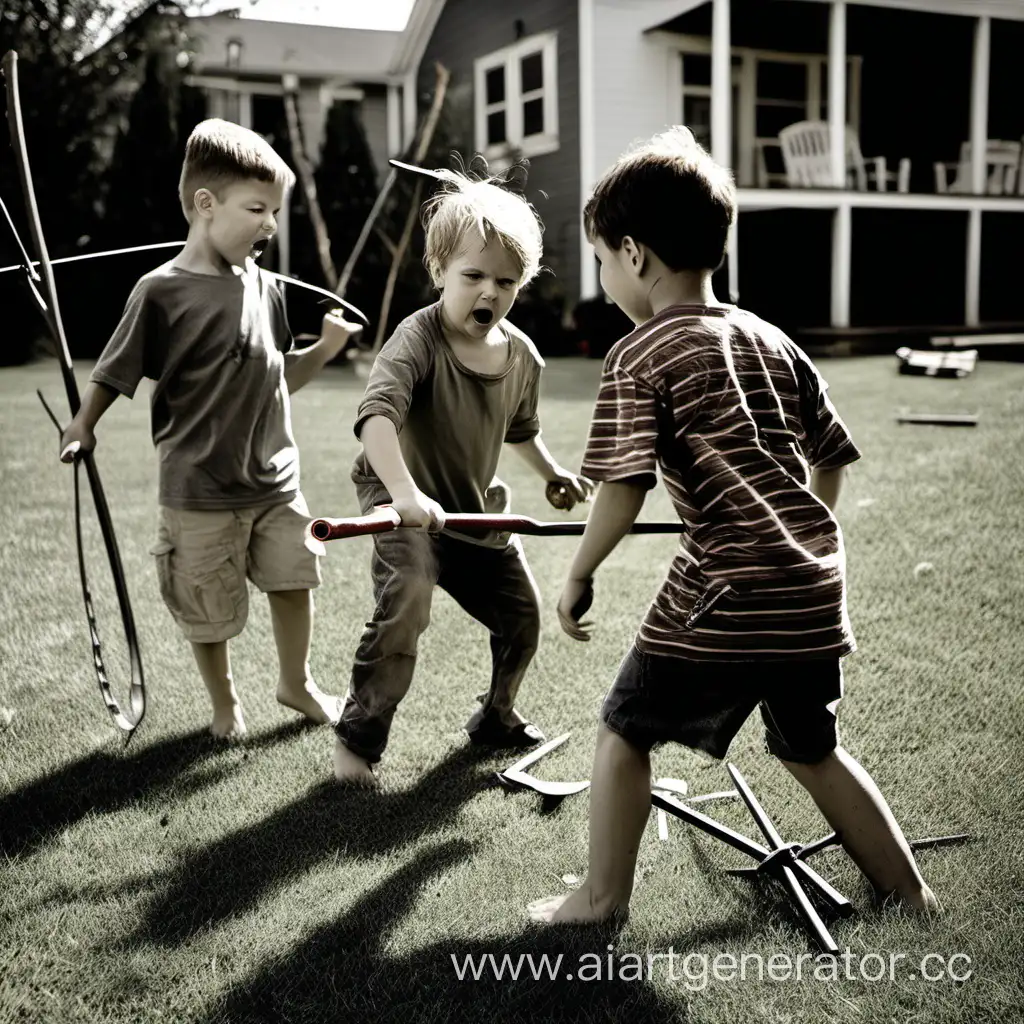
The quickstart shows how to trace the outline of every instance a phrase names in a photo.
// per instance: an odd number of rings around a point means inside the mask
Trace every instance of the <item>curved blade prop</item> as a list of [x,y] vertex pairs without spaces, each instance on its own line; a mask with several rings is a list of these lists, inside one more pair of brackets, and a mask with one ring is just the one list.
[[[285,285],[293,285],[330,299],[357,317],[364,325],[369,326],[369,321],[365,314],[351,303],[329,290],[261,267],[262,273]],[[134,246],[49,260],[51,266],[157,249],[184,246],[185,241],[173,241]],[[25,270],[32,280],[40,280],[34,269],[40,265],[40,261],[30,261],[23,248],[24,263],[12,265],[0,268],[0,274],[16,270]],[[5,207],[4,211],[12,231],[18,236]]]
[[[98,683],[105,704],[114,722],[125,734],[126,744],[143,719],[146,701],[142,666],[133,616],[111,517],[95,462],[91,453],[85,453],[75,462],[75,510],[80,576]],[[38,257],[39,275],[27,258],[27,253],[5,207],[4,213],[27,264],[24,268],[29,286],[53,337],[72,415],[79,409],[80,399],[58,304],[52,269],[43,235],[26,148],[17,79],[17,54],[10,50],[3,59],[9,130],[22,188],[32,241]],[[85,565],[81,529],[81,508],[78,470],[84,462],[115,585],[129,654],[131,674],[130,714],[122,710],[113,695],[107,678]],[[47,406],[47,410],[59,430],[59,424]]]

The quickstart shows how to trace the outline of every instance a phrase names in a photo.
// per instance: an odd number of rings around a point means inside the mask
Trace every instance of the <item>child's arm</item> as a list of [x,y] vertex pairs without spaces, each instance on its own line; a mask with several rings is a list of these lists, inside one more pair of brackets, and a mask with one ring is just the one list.
[[313,344],[301,350],[285,353],[285,380],[290,393],[294,393],[315,377],[325,365],[337,356],[344,349],[350,337],[362,331],[362,326],[345,320],[339,311],[333,311],[326,314],[323,319],[320,338]]
[[588,500],[594,489],[594,483],[585,477],[574,474],[560,466],[552,457],[539,433],[533,437],[523,442],[509,442],[508,447],[515,451],[531,469],[547,482],[557,482],[565,486],[569,493],[576,502]]
[[826,504],[830,510],[834,511],[839,498],[845,466],[840,466],[836,468],[816,468],[812,470],[810,488],[813,494]]
[[60,458],[62,462],[71,463],[76,453],[94,450],[96,442],[94,428],[105,412],[119,396],[119,392],[113,388],[101,383],[89,382],[84,391],[79,410],[62,433],[60,441]]
[[[592,586],[592,578],[597,569],[628,532],[643,506],[647,492],[647,487],[625,480],[601,483],[598,488],[582,539],[574,557],[557,609],[560,623],[565,632],[576,640],[590,640],[586,627],[582,626],[573,613],[580,601],[588,595]],[[584,610],[576,612],[581,617]]]
[[438,530],[444,526],[445,514],[440,504],[419,490],[403,458],[395,425],[388,417],[381,415],[371,415],[363,424],[360,435],[366,457],[374,471],[392,497],[392,505],[399,514],[404,527],[417,527]]

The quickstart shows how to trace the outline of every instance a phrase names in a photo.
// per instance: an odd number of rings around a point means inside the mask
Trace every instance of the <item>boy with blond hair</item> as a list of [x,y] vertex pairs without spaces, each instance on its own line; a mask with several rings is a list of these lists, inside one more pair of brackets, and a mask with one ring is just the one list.
[[621,158],[599,181],[584,210],[584,226],[600,261],[602,287],[637,326],[607,356],[582,470],[600,485],[557,609],[562,629],[575,640],[588,641],[590,624],[579,622],[593,599],[593,574],[630,529],[659,470],[685,530],[682,544],[603,705],[592,774],[589,875],[578,891],[532,903],[530,913],[537,921],[598,922],[626,914],[632,891],[638,848],[650,811],[652,747],[670,740],[723,759],[735,734],[759,704],[769,749],[810,794],[857,864],[881,894],[894,894],[916,909],[929,910],[937,905],[891,812],[868,773],[837,743],[836,708],[842,695],[841,658],[856,649],[846,610],[844,547],[834,511],[845,466],[860,456],[814,365],[781,331],[750,313],[715,300],[711,274],[721,264],[736,208],[732,176],[709,157],[686,128],[675,127]]
[[162,598],[190,644],[213,707],[212,734],[229,739],[241,738],[246,728],[231,669],[228,640],[242,632],[248,613],[247,577],[268,595],[279,662],[277,701],[320,724],[338,719],[338,701],[316,687],[308,667],[313,615],[312,589],[320,583],[319,554],[305,539],[309,515],[299,484],[299,458],[292,431],[289,397],[341,351],[351,333],[360,329],[333,313],[324,316],[320,340],[306,349],[295,351],[281,291],[251,258],[276,234],[278,214],[295,179],[292,172],[264,138],[233,123],[213,118],[198,124],[188,139],[178,191],[189,228],[185,246],[174,259],[143,276],[134,287],[120,322],[94,368],[79,410],[61,438],[62,461],[95,446],[95,425],[120,394],[131,398],[143,376],[154,381],[151,401],[152,435],[159,457],[159,524],[154,553]]
[[490,687],[466,727],[473,743],[497,746],[529,746],[544,739],[539,729],[523,719],[514,706],[520,683],[536,651],[540,631],[538,593],[519,539],[498,531],[465,533],[445,528],[445,512],[478,513],[507,510],[509,489],[494,477],[503,444],[510,446],[544,481],[560,483],[575,501],[588,498],[591,484],[557,464],[541,439],[538,412],[539,384],[543,361],[529,338],[505,319],[522,287],[538,273],[542,252],[541,227],[530,205],[491,179],[476,180],[448,171],[442,189],[424,205],[425,264],[442,298],[401,321],[376,358],[356,419],[355,432],[364,446],[352,473],[362,511],[390,503],[401,516],[402,528],[374,536],[371,563],[374,609],[355,656],[349,696],[336,730],[334,769],[339,782],[373,782],[371,767],[384,752],[395,710],[411,686],[419,637],[428,624],[434,586],[440,586],[491,632],[492,671]]

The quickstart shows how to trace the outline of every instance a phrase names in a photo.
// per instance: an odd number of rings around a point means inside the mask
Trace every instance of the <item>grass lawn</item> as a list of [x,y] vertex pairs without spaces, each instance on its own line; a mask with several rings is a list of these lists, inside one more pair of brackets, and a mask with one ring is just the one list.
[[[856,954],[904,955],[893,979],[815,978],[806,962],[801,980],[758,980],[755,960],[745,961],[746,980],[728,978],[727,961],[702,987],[700,962],[687,956],[800,954],[814,949],[773,883],[751,883],[722,871],[750,861],[672,819],[668,843],[659,841],[653,817],[642,846],[631,922],[616,936],[540,931],[525,924],[524,905],[585,870],[587,797],[572,797],[547,814],[534,794],[508,794],[491,780],[512,758],[471,752],[462,728],[490,671],[486,632],[439,591],[411,694],[398,713],[377,794],[345,792],[330,782],[331,730],[304,726],[273,701],[276,665],[266,602],[255,593],[249,626],[232,648],[250,734],[242,745],[220,745],[205,736],[208,704],[188,649],[159,598],[152,557],[156,475],[145,399],[117,402],[101,425],[98,461],[114,513],[142,647],[151,704],[144,725],[125,751],[96,692],[75,561],[70,470],[56,462],[57,439],[33,392],[38,386],[64,407],[54,363],[0,372],[0,709],[0,1021],[63,1022],[437,1021],[946,1022],[1018,1021],[1024,1001],[1021,966],[1024,851],[1019,775],[1024,742],[1024,539],[1024,365],[985,362],[964,382],[899,377],[888,357],[822,363],[836,401],[865,455],[848,479],[839,510],[847,535],[851,614],[861,651],[849,659],[840,721],[846,746],[874,774],[910,838],[969,830],[977,841],[918,855],[946,913],[930,926],[896,912],[873,909],[866,884],[842,851],[823,852],[813,862],[861,911],[832,927],[839,946]],[[549,778],[587,778],[599,703],[673,552],[670,536],[627,539],[598,575],[594,641],[577,645],[559,632],[553,610],[576,540],[525,538],[546,605],[542,643],[519,706],[551,736],[571,730],[572,738],[537,769]],[[349,372],[330,370],[294,398],[306,498],[315,514],[353,514],[351,424],[362,386]],[[312,667],[322,687],[342,693],[369,604],[369,538],[331,543],[318,600]],[[811,841],[828,831],[807,797],[764,751],[755,715],[729,751],[788,840]],[[600,365],[567,359],[549,364],[542,413],[548,445],[568,465],[579,465]],[[458,982],[452,961],[487,953],[563,956],[561,970],[594,980],[483,979]],[[90,520],[90,563],[110,674],[123,698],[127,673],[112,586]],[[655,772],[687,779],[693,794],[728,788],[725,768],[677,747],[656,754]],[[539,482],[511,457],[502,468],[517,512],[553,519]],[[900,409],[980,411],[976,429],[896,425]],[[952,958],[964,982],[913,977],[926,953]],[[718,802],[703,809],[753,838],[756,827],[738,802]],[[656,491],[641,515],[669,517],[668,498]],[[637,956],[674,953],[637,978]]]

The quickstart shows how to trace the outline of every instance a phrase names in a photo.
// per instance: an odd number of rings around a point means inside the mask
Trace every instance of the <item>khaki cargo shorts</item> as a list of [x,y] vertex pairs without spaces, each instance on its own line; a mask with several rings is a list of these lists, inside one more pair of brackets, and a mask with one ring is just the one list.
[[263,592],[315,589],[321,582],[319,555],[323,554],[323,544],[307,536],[307,527],[311,519],[304,498],[298,493],[290,502],[254,508],[227,510],[181,510],[160,506],[157,540],[150,552],[155,556],[161,597],[189,641],[215,643],[239,635],[248,617],[248,578]]

